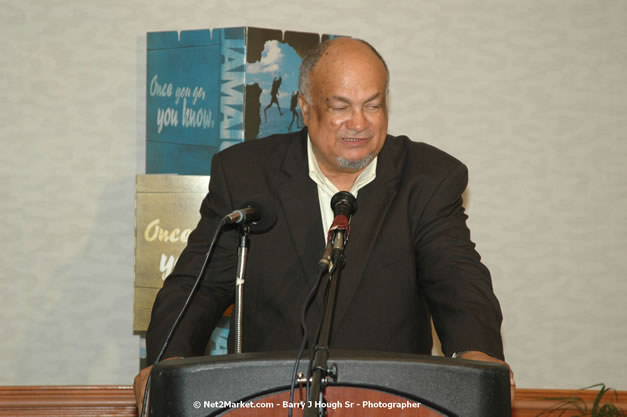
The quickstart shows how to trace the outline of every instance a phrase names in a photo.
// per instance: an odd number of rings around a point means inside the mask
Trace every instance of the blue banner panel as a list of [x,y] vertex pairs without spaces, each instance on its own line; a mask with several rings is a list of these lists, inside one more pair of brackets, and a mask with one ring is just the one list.
[[147,75],[146,136],[147,142],[146,173],[173,173],[193,175],[209,175],[212,154],[244,139],[243,113],[245,73],[245,28],[228,29],[202,30],[187,31],[177,32],[157,32],[148,34],[147,45]]

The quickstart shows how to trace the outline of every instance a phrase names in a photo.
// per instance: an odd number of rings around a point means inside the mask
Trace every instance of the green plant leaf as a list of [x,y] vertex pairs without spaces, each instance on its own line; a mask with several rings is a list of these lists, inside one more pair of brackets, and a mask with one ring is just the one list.
[[[584,400],[578,397],[565,397],[543,398],[543,400],[550,401],[559,401],[541,412],[535,417],[549,416],[556,417],[627,417],[624,411],[615,406],[611,401],[603,403],[603,398],[607,392],[613,392],[616,399],[618,399],[618,395],[616,391],[602,383],[598,383],[584,388],[583,389],[599,388],[599,391],[594,400],[591,410],[589,410]],[[574,412],[573,408],[577,410],[580,414],[567,415],[566,413]],[[570,407],[565,410],[564,407]]]

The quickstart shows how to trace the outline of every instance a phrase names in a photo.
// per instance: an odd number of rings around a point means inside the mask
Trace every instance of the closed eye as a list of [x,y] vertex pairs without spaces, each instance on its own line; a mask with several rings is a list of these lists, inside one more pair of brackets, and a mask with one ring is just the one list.
[[382,108],[382,103],[369,103],[367,104],[366,104],[365,108],[370,111],[377,111]]

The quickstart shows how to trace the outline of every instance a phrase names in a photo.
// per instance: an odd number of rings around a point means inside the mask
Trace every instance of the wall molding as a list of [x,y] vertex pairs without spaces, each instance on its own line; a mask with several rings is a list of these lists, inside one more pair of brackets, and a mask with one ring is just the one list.
[[[124,385],[116,386],[86,386],[0,386],[0,416],[39,417],[75,416],[92,417],[136,417],[137,413],[132,387]],[[554,403],[546,398],[569,397],[576,396],[585,400],[590,408],[598,391],[590,390],[518,389],[516,395],[513,412],[513,417],[534,417],[542,410],[547,408]],[[607,398],[623,409],[627,410],[627,391],[617,391],[617,397],[612,393],[606,394]]]
[[93,386],[6,386],[0,387],[0,416],[45,416],[49,417],[64,416],[135,417],[137,413],[134,396],[131,386]]

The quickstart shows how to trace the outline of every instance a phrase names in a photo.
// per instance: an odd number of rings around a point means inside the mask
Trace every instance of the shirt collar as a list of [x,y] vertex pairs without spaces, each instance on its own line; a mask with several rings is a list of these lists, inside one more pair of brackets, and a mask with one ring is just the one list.
[[[307,139],[307,153],[309,172],[310,178],[319,186],[325,189],[332,194],[339,192],[337,188],[321,171],[317,161],[313,152],[312,143],[308,134]],[[359,190],[376,178],[377,156],[372,160],[360,174],[355,181],[350,191],[356,198]]]

